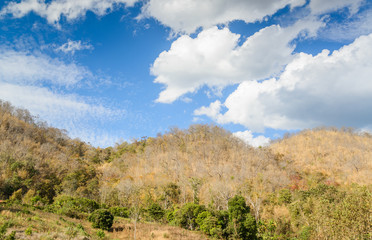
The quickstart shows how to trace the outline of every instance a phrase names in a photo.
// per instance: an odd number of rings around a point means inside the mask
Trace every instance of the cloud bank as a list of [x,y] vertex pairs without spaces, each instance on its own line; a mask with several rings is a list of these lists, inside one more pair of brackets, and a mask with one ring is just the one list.
[[344,8],[348,8],[351,14],[353,14],[357,12],[362,4],[366,1],[364,0],[326,0],[328,1],[320,0],[311,0],[309,4],[309,6],[313,14],[321,14],[330,12],[338,10]]
[[[285,28],[275,25],[264,28],[250,37],[239,47],[240,35],[232,33],[228,28],[219,29],[215,27],[202,31],[196,38],[192,38],[186,35],[182,36],[172,43],[170,50],[162,52],[155,61],[151,69],[151,73],[156,76],[155,83],[165,84],[166,88],[160,94],[156,102],[170,103],[187,93],[194,92],[204,85],[211,87],[223,88],[229,85],[240,83],[244,81],[250,81],[268,78],[279,73],[284,67],[288,63],[292,60],[292,52],[296,46],[290,44],[292,40],[299,36],[306,37],[314,36],[317,30],[323,24],[317,21],[307,20],[303,20],[298,22],[292,26]],[[275,47],[272,46],[272,39],[276,39]]]
[[175,0],[149,0],[143,9],[142,17],[153,17],[163,24],[170,27],[175,32],[179,32],[189,34],[195,32],[199,27],[203,27],[205,29],[220,24],[226,24],[235,20],[242,20],[248,23],[262,20],[265,16],[269,16],[288,5],[292,8],[304,5],[307,1],[303,0],[228,0],[209,0],[205,1],[195,0],[185,0],[181,1]]
[[[295,59],[289,63],[280,77],[261,82],[255,81],[241,83],[237,89],[228,97],[224,103],[217,101],[207,107],[203,107],[195,111],[195,115],[206,115],[221,123],[234,123],[243,125],[255,132],[263,132],[265,128],[282,129],[287,130],[309,128],[321,125],[350,126],[362,128],[370,126],[372,117],[372,83],[371,79],[372,73],[372,34],[358,38],[352,43],[331,54],[327,49],[315,56],[303,53],[298,54]],[[224,113],[221,109],[227,109]]]
[[[94,130],[94,124],[99,125],[104,122],[111,121],[124,117],[127,113],[123,110],[117,110],[89,100],[74,94],[63,92],[67,89],[72,89],[77,87],[84,81],[94,81],[95,77],[90,71],[85,68],[72,63],[67,64],[60,60],[51,58],[40,53],[37,54],[25,51],[18,51],[5,47],[0,47],[0,99],[11,102],[15,106],[28,109],[34,115],[38,116],[53,126],[68,130],[71,137],[85,136],[90,137],[83,139],[97,145],[103,143],[99,137],[86,133]],[[101,136],[106,136],[104,132]]]
[[10,15],[15,18],[20,18],[32,12],[46,19],[47,19],[48,23],[58,25],[58,24],[62,17],[64,17],[69,21],[70,21],[84,17],[87,11],[92,11],[97,15],[102,16],[106,14],[116,6],[119,5],[124,4],[127,6],[133,6],[137,0],[55,0],[47,3],[43,0],[23,0],[20,2],[11,2],[0,11],[0,17],[3,17],[7,15]]
[[68,87],[76,84],[86,78],[92,77],[92,73],[85,68],[77,65],[73,63],[67,64],[57,59],[53,59],[45,55],[38,53],[32,53],[25,51],[18,51],[5,47],[0,47],[0,81],[20,84],[21,83],[34,84],[47,83],[60,86],[66,86]]

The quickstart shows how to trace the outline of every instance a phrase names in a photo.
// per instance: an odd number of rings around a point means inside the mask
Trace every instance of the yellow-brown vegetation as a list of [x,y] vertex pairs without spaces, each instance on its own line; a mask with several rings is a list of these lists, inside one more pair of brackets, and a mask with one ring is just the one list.
[[[263,239],[341,239],[345,236],[352,239],[372,238],[372,136],[366,133],[359,133],[349,129],[321,128],[303,131],[273,142],[269,147],[252,148],[222,128],[211,125],[193,125],[184,130],[173,128],[168,132],[153,138],[144,138],[129,143],[125,142],[105,149],[95,148],[77,139],[70,139],[64,131],[49,127],[45,123],[36,121],[27,111],[14,108],[9,103],[0,101],[0,198],[52,211],[51,205],[59,195],[95,200],[104,207],[127,207],[132,223],[116,222],[114,226],[123,229],[121,233],[111,233],[116,238],[125,240],[130,232],[137,234],[137,239],[202,239],[206,237],[188,232],[186,238],[179,228],[162,226],[158,224],[142,225],[146,221],[155,221],[149,210],[154,205],[166,213],[160,216],[163,222],[172,222],[171,215],[190,202],[205,206],[211,216],[209,224],[216,224],[218,215],[223,217],[230,200],[237,195],[243,196],[257,224],[259,237]],[[78,217],[88,213],[79,214],[76,209],[65,208],[60,212]],[[16,217],[5,209],[4,218]],[[220,228],[216,236],[228,236]]]
[[372,184],[372,136],[367,133],[358,133],[350,129],[322,128],[306,130],[272,144],[270,147],[273,153],[283,161],[289,162],[295,169],[310,181],[324,181],[329,184],[337,184],[348,185],[355,183],[365,185]]

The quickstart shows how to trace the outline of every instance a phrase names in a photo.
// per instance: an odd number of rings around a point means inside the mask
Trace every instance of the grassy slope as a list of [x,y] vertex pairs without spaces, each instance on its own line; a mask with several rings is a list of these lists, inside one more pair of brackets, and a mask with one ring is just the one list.
[[[9,207],[4,205],[0,207],[0,224],[9,223],[10,225],[7,230],[7,234],[16,231],[16,239],[100,239],[97,235],[98,230],[91,227],[91,223],[85,220],[81,220],[46,212],[28,207],[16,206]],[[207,237],[199,232],[193,232],[181,228],[155,223],[137,223],[136,239],[173,239],[198,240],[207,239]],[[111,232],[105,231],[105,239],[133,239],[134,233],[134,224],[128,219],[120,218],[116,217]],[[25,232],[29,227],[32,231],[32,234],[27,236]]]

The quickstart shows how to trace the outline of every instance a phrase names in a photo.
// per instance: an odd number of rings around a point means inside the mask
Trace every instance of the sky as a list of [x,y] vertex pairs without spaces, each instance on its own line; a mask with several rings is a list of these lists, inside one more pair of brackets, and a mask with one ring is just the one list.
[[70,137],[78,138],[95,146],[105,147],[143,137],[153,137],[174,127],[184,129],[193,124],[213,124],[223,127],[252,146],[263,146],[286,133],[322,126],[349,127],[365,131],[372,131],[372,0],[140,0],[1,0],[0,5],[0,99],[9,102],[17,107],[26,108],[41,121],[45,121],[51,126],[67,130]]

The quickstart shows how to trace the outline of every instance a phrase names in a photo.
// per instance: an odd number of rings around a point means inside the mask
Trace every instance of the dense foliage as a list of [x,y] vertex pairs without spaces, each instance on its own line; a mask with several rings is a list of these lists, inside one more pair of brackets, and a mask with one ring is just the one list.
[[92,221],[92,226],[95,228],[99,228],[103,230],[108,230],[112,227],[113,223],[114,216],[107,210],[105,209],[96,209],[89,217],[88,219],[91,223]]

